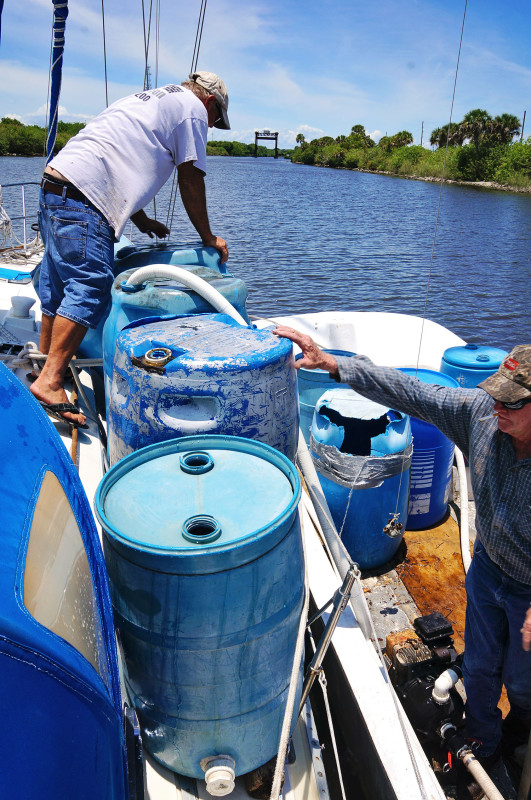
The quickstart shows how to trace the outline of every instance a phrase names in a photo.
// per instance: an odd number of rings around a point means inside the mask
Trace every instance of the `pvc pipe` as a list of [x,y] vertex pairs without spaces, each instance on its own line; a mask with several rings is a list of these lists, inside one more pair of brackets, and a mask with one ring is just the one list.
[[449,692],[455,685],[458,679],[457,673],[451,669],[447,669],[436,680],[432,692],[432,698],[437,704],[441,705],[445,703],[449,700]]
[[163,279],[176,280],[193,290],[213,306],[216,310],[229,316],[245,328],[250,326],[225,297],[205,280],[186,270],[173,265],[159,264],[154,264],[137,269],[130,275],[126,282],[127,286],[136,286],[149,280]]
[[466,575],[471,564],[470,545],[468,503],[468,490],[465,461],[462,452],[455,446],[455,456],[459,479],[460,505],[460,543],[463,566]]

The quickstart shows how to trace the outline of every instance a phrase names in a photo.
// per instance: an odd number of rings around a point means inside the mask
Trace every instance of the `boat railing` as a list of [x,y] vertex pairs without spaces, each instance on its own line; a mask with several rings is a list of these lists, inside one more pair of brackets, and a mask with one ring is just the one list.
[[[0,185],[0,252],[16,249],[22,249],[25,253],[29,247],[34,248],[39,244],[39,235],[37,223],[37,204],[33,203],[33,207],[28,208],[26,193],[27,187],[40,186],[40,181],[26,181],[24,182],[8,183]],[[14,213],[8,214],[4,207],[3,191],[7,189],[14,189],[20,186],[21,192],[19,200],[10,201],[8,205],[10,209],[14,209]],[[36,235],[28,241],[28,225]]]

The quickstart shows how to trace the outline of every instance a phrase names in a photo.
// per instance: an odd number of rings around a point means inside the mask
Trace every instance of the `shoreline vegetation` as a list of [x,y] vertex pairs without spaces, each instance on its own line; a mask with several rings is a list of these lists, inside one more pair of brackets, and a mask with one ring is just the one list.
[[383,136],[376,145],[360,124],[352,126],[350,134],[336,137],[324,137],[307,142],[301,132],[297,136],[297,145],[291,156],[292,162],[316,166],[354,170],[428,181],[440,181],[444,175],[444,182],[517,192],[531,192],[531,137],[521,141],[513,141],[520,133],[521,123],[515,115],[505,114],[493,118],[484,109],[474,109],[466,114],[460,123],[452,123],[436,129],[431,133],[430,140],[433,150],[413,144],[413,135],[408,131],[401,131],[391,136]]
[[[430,137],[431,150],[413,143],[413,135],[407,131],[401,131],[391,136],[384,135],[376,145],[360,124],[354,125],[349,134],[334,138],[327,136],[307,142],[302,133],[297,134],[295,149],[278,149],[278,155],[295,163],[323,167],[342,169],[427,181],[441,181],[487,189],[531,193],[531,137],[521,141],[514,139],[520,135],[520,121],[515,115],[503,114],[493,118],[485,110],[475,109],[467,113],[461,122],[443,126],[434,130]],[[5,117],[0,120],[0,156],[15,156],[40,157],[45,151],[47,129],[36,125],[27,126],[15,119]],[[254,157],[255,145],[234,141],[213,141],[207,142],[207,155],[233,157]],[[67,123],[59,121],[55,154],[83,127],[83,123]],[[272,157],[272,149],[259,144],[257,151],[258,157]]]

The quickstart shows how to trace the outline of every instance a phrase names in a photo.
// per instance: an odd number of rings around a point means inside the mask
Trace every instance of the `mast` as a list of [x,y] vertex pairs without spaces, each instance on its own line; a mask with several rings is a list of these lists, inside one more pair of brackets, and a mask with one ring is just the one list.
[[63,58],[66,20],[68,15],[68,0],[52,0],[54,9],[53,14],[53,35],[51,65],[51,82],[48,133],[46,145],[46,165],[52,159],[57,132],[59,99],[61,87]]

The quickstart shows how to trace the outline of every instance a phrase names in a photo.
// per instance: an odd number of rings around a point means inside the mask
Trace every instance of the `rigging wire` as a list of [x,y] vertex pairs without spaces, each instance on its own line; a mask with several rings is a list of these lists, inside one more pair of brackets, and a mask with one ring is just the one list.
[[151,29],[152,3],[152,0],[150,0],[150,4],[148,18],[148,27],[146,32],[146,13],[144,5],[144,0],[141,0],[143,24],[144,48],[144,60],[145,58],[143,87],[144,91],[147,87],[148,79],[148,61],[149,45]]
[[[201,0],[193,52],[190,73],[196,72],[201,43],[207,4],[207,0]],[[178,179],[177,172],[175,169],[174,173],[167,214],[166,225],[171,231],[175,212],[175,208],[178,192]]]
[[[421,317],[421,325],[416,364],[416,370],[418,372],[427,310],[430,291],[434,257],[441,209],[442,197],[449,143],[450,135],[450,128],[452,123],[456,91],[465,26],[468,0],[465,0],[455,73],[450,112],[443,164],[441,176],[439,183],[439,193],[433,239],[432,242],[430,259],[424,304]],[[401,471],[396,501],[395,514],[397,514],[401,488],[404,472]],[[405,451],[403,458],[405,460]]]
[[204,22],[206,10],[207,0],[201,0],[201,4],[199,14],[195,40],[190,72],[192,73],[197,70],[197,66],[202,36]]
[[452,123],[456,90],[462,47],[468,0],[465,0],[456,67],[454,81],[448,129],[448,134],[446,138],[445,152],[439,190],[439,194],[435,225],[428,276],[424,307],[422,317],[422,321],[416,367],[418,369],[420,358],[420,354],[429,294],[437,235],[440,215],[442,195],[446,166],[450,135],[450,128]]
[[104,66],[105,86],[106,108],[109,104],[108,99],[108,87],[107,68],[106,45],[105,21],[104,6],[104,0],[101,0],[102,18],[102,26],[103,48]]

